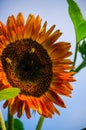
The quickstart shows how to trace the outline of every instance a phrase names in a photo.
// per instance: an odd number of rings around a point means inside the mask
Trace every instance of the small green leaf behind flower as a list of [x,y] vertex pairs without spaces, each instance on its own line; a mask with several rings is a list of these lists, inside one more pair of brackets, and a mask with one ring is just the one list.
[[80,130],[86,130],[86,128],[82,129]]
[[[18,119],[14,119],[14,130],[24,130],[23,123]],[[5,121],[6,128],[8,128],[8,121]]]
[[67,1],[69,5],[69,11],[68,9],[69,13],[69,14],[74,25],[75,30],[76,34],[76,42],[80,43],[79,42],[83,39],[86,38],[86,19],[84,19],[80,9],[74,0],[67,0]]
[[81,55],[82,59],[82,61],[80,65],[76,68],[75,69],[74,71],[78,73],[82,68],[86,67],[86,40],[85,39],[81,41],[78,45],[78,50]]
[[79,43],[79,51],[84,61],[85,59],[86,61],[86,41],[84,39],[80,45]]
[[13,97],[17,96],[20,91],[18,88],[6,88],[8,89],[4,89],[0,91],[0,100],[6,100],[10,98],[15,98]]

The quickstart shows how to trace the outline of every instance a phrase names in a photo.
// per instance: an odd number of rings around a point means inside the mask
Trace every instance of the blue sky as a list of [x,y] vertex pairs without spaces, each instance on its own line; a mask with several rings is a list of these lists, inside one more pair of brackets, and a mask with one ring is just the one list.
[[[70,18],[68,14],[68,5],[66,1],[66,0],[23,0],[0,0],[0,20],[5,24],[8,16],[14,14],[15,16],[19,13],[17,12],[22,12],[25,18],[25,20],[28,16],[28,14],[32,13],[35,15],[40,15],[43,21],[43,22],[47,20],[48,21],[48,25],[47,28],[48,28],[54,24],[56,24],[56,29],[59,29],[64,33],[58,41],[65,41],[70,42],[72,46],[71,49],[71,50],[74,55],[75,43],[75,34],[74,30],[73,25]],[[79,73],[75,75],[77,82],[71,84],[74,86],[74,90],[72,94],[72,98],[61,97],[64,99],[64,100],[66,104],[67,108],[65,109],[58,107],[61,113],[61,115],[60,116],[56,115],[54,115],[52,119],[45,119],[44,123],[43,128],[42,130],[79,130],[85,127],[86,127],[86,100],[85,102],[86,96],[86,81],[84,77],[85,77],[86,72],[86,68],[85,68],[79,72]],[[32,116],[30,120],[28,120],[24,114],[20,119],[24,122],[24,124],[25,130],[35,130],[35,127],[39,118],[39,115],[37,114],[36,113],[35,117],[33,113]],[[80,7],[85,18],[86,18],[86,0],[76,0],[76,1]],[[4,118],[6,119],[7,116],[6,115],[7,109],[3,110],[2,105],[2,103],[0,103],[0,106],[3,111]],[[78,54],[77,65],[81,62],[81,58]],[[73,59],[73,56],[70,58]]]

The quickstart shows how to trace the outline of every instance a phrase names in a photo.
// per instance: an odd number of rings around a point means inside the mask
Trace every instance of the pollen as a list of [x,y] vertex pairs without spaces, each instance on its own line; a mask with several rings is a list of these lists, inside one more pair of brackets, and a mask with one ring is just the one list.
[[31,48],[31,49],[30,53],[34,53],[35,52],[35,48]]
[[7,63],[11,64],[12,60],[11,59],[7,57],[6,59]]

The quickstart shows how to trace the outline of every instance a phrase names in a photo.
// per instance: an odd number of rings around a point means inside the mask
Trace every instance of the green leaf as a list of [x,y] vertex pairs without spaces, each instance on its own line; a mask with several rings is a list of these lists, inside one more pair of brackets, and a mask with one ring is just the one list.
[[17,96],[20,91],[18,88],[6,88],[8,89],[4,89],[0,91],[0,100],[4,100],[15,97],[16,96]]
[[86,20],[83,20],[76,29],[77,37],[77,42],[79,42],[85,38],[86,38]]
[[76,38],[77,42],[79,42],[86,37],[86,20],[84,19],[80,9],[74,0],[67,0],[67,1],[69,5],[69,11],[68,9],[69,13],[69,14],[74,25],[75,30],[76,34]]
[[[14,119],[14,130],[24,130],[23,123],[18,119]],[[8,121],[5,121],[6,129],[8,126]]]
[[23,123],[18,119],[14,119],[14,130],[24,130]]
[[81,55],[84,61],[85,59],[86,61],[86,41],[84,39],[83,42],[79,44],[79,48],[78,48]]

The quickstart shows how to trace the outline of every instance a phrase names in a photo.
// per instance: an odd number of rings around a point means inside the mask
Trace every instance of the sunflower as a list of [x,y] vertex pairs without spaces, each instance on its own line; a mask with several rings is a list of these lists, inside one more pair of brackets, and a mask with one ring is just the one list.
[[62,34],[59,29],[53,32],[55,25],[51,26],[49,30],[46,30],[47,22],[44,23],[42,27],[41,28],[41,23],[42,21],[39,15],[35,17],[34,15],[30,14],[27,19],[26,23],[24,23],[24,18],[22,14],[23,13],[19,13],[16,18],[13,15],[8,17],[6,25],[4,25],[1,21],[0,24],[0,85],[0,90],[6,88],[15,87],[20,89],[20,93],[14,98],[7,100],[4,104],[4,108],[6,108],[9,104],[10,114],[14,115],[16,112],[18,117],[21,117],[24,111],[25,111],[27,118],[31,118],[30,109],[31,109],[38,112],[41,115],[45,117],[49,117],[51,118],[54,113],[60,114],[60,113],[57,108],[56,110],[55,104],[64,108],[66,107],[63,101],[60,96],[60,95],[64,95],[70,97],[71,97],[71,92],[73,89],[70,83],[70,82],[75,81],[73,77],[73,72],[69,72],[72,68],[72,61],[66,58],[72,54],[69,50],[71,46],[70,43],[64,42],[56,42],[56,41]]

